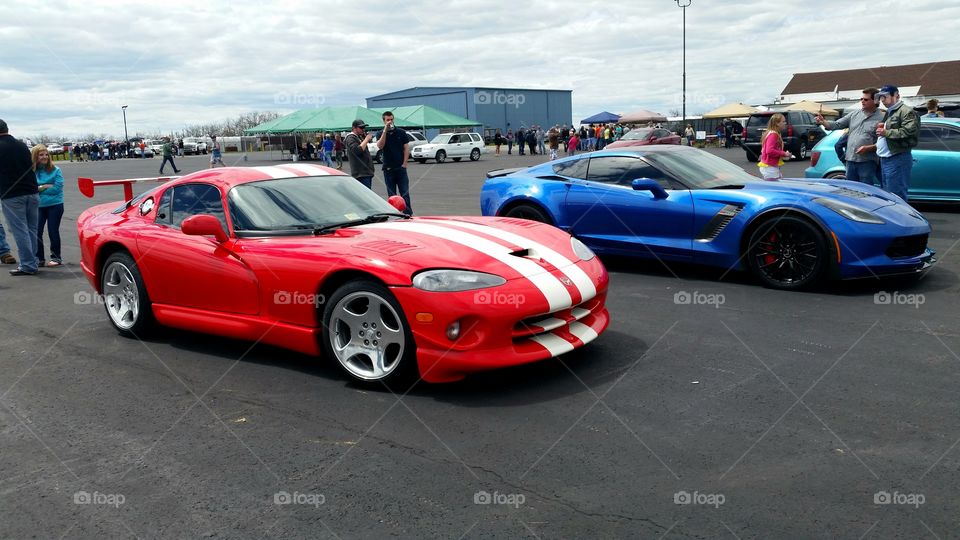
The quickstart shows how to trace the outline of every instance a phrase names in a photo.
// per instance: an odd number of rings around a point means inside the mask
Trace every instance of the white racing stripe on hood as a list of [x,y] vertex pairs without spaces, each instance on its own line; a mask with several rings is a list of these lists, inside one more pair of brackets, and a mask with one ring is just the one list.
[[544,245],[525,237],[493,227],[474,223],[452,220],[439,221],[443,225],[460,227],[481,232],[494,237],[498,237],[517,246],[533,248],[543,259],[563,272],[570,278],[579,290],[582,298],[581,302],[589,300],[596,296],[596,289],[592,279],[578,266],[572,261],[556,251]]
[[282,168],[296,170],[311,176],[326,176],[331,174],[329,172],[319,166],[307,164],[301,164],[286,164],[281,166]]
[[261,166],[252,168],[275,179],[297,177],[298,175],[288,170],[274,166]]
[[511,255],[508,247],[479,236],[452,228],[422,223],[395,222],[393,223],[378,223],[366,225],[363,228],[374,228],[419,233],[454,242],[487,255],[511,267],[523,276],[539,289],[548,302],[550,312],[572,307],[572,299],[566,288],[559,279],[531,260]]

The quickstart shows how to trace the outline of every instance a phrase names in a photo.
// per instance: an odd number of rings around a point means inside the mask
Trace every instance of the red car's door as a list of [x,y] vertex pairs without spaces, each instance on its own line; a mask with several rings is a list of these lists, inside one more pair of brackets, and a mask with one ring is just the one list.
[[221,192],[216,186],[202,183],[180,184],[164,191],[155,210],[156,217],[154,223],[146,227],[138,234],[137,243],[140,252],[138,265],[145,279],[152,302],[228,313],[255,314],[259,312],[258,283],[256,276],[246,264],[232,252],[233,239],[219,245],[212,237],[186,235],[179,228],[183,220],[193,215],[208,214],[216,216],[227,231]]

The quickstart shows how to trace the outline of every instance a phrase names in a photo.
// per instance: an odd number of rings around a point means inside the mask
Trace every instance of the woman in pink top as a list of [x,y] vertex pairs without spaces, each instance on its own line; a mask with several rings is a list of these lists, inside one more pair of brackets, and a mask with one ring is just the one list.
[[574,156],[580,142],[575,130],[571,129],[567,145],[567,156]]
[[780,168],[784,163],[783,158],[791,158],[792,154],[784,150],[783,140],[780,133],[786,126],[786,120],[782,114],[777,113],[771,116],[767,127],[762,136],[762,149],[760,159],[758,164],[763,180],[778,180],[782,178],[782,173]]

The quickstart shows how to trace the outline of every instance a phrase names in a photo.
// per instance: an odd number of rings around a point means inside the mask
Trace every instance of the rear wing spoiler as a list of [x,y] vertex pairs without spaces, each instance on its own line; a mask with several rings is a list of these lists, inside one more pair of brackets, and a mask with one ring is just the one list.
[[485,178],[493,178],[505,176],[522,170],[525,168],[506,168],[504,169],[499,169],[488,171]]
[[180,178],[180,176],[169,176],[167,177],[159,177],[139,178],[115,180],[107,180],[95,181],[91,178],[86,178],[82,177],[78,178],[78,188],[83,195],[89,198],[93,198],[96,186],[122,185],[124,189],[124,201],[128,202],[133,199],[133,183],[154,182],[161,183]]

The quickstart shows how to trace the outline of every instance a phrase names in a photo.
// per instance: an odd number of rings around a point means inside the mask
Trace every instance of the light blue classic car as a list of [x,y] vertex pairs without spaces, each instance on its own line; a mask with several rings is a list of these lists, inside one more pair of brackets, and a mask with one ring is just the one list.
[[[921,118],[921,126],[918,145],[912,152],[914,161],[908,195],[910,200],[943,201],[960,201],[960,118]],[[842,130],[835,130],[825,137],[815,146],[811,154],[811,166],[805,170],[805,178],[826,178],[835,179],[844,178],[845,169],[836,152],[835,145],[842,134]]]

